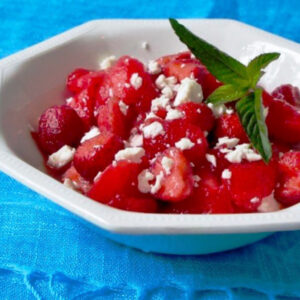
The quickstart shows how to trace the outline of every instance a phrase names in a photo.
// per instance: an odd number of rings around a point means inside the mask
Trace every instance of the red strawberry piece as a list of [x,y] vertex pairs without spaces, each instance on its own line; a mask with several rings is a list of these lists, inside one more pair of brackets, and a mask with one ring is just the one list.
[[108,100],[108,99],[112,98],[113,94],[112,86],[110,76],[109,74],[105,72],[102,79],[101,83],[98,85],[98,89],[96,93],[95,100],[95,110],[96,114],[97,112],[98,107],[105,104]]
[[68,99],[67,101],[67,105],[73,108],[77,113],[81,119],[84,125],[86,132],[94,123],[94,98],[91,94],[91,93],[90,89],[85,89],[75,96]]
[[294,106],[299,106],[300,104],[300,91],[298,87],[293,86],[290,84],[286,84],[278,87],[273,91],[271,95],[275,98],[278,99],[283,100]]
[[80,68],[77,69],[76,69],[68,75],[66,85],[68,90],[73,93],[76,93],[81,91],[81,87],[78,86],[78,80],[83,76],[91,72],[90,71],[86,69]]
[[238,138],[241,144],[242,143],[246,143],[250,142],[243,127],[237,114],[238,113],[235,113],[231,114],[225,114],[219,117],[216,121],[216,125],[214,133],[216,138],[225,137],[234,138]]
[[116,152],[122,148],[123,144],[121,139],[117,136],[106,132],[102,132],[102,133],[82,143],[77,149],[75,153],[73,162],[75,167],[80,174],[80,175],[89,180],[92,180],[96,176],[98,172],[104,170],[104,168],[110,164],[113,159]]
[[279,99],[275,99],[264,91],[263,96],[264,105],[268,108],[268,113],[266,118],[266,122],[269,132],[270,136],[281,142],[286,143],[295,144],[300,142],[300,113],[299,109],[284,101]]
[[106,104],[99,107],[98,112],[98,126],[100,131],[103,131],[118,135],[124,139],[128,137],[130,131],[130,127],[132,123],[132,112],[130,108],[125,108],[122,113],[120,106],[120,103],[115,100],[111,99]]
[[179,60],[172,61],[167,65],[164,72],[166,76],[175,76],[179,81],[187,77],[191,77],[195,78],[202,87],[204,98],[206,98],[217,88],[223,84],[217,81],[215,77],[207,70],[205,66],[201,64],[198,60],[194,59],[177,59]]
[[213,174],[206,170],[202,170],[201,174],[199,174],[199,178],[202,178],[198,182],[191,197],[183,201],[176,203],[172,203],[167,208],[167,212],[172,213],[179,213],[202,214],[212,214],[233,213],[234,211],[231,201],[231,198],[226,188],[219,183],[217,177]]
[[181,52],[177,54],[175,54],[163,56],[157,59],[157,61],[162,68],[164,69],[170,62],[182,59],[190,59],[191,57],[191,53],[188,51],[184,52]]
[[185,119],[191,123],[200,127],[203,131],[207,131],[208,132],[212,129],[214,125],[215,119],[212,112],[210,108],[208,108],[205,104],[201,103],[188,102],[180,105],[177,108],[183,112],[184,112],[184,119]]
[[[206,151],[207,151],[208,145],[206,138],[202,130],[198,127],[192,124],[185,120],[176,119],[168,122],[168,132],[167,134],[170,141],[171,146],[175,146],[183,151],[184,154],[187,158],[189,160],[195,164],[199,164],[204,159]],[[191,142],[190,147],[185,147],[183,142],[187,139]]]
[[[109,71],[112,87],[113,96],[123,101],[124,103],[129,105],[134,104],[139,112],[144,112],[148,110],[151,104],[151,100],[157,96],[157,92],[155,88],[154,84],[150,75],[145,71],[144,66],[141,62],[128,56],[122,56],[117,62]],[[136,79],[136,87],[132,83],[133,77],[137,78]]]
[[223,179],[224,184],[226,185],[231,195],[233,203],[243,212],[248,212],[255,211],[260,204],[262,199],[270,195],[275,188],[276,178],[276,171],[275,164],[271,162],[267,165],[262,161],[257,161],[253,162],[245,162],[238,164],[232,164],[228,169],[232,176],[228,179]]
[[278,185],[275,190],[275,199],[277,200],[284,205],[289,206],[296,204],[300,202],[300,174],[297,175],[283,178]]
[[117,198],[124,197],[124,195],[128,197],[134,196],[138,193],[137,186],[137,178],[143,167],[139,164],[131,162],[124,160],[122,160],[108,166],[103,172],[93,185],[91,189],[88,193],[88,196],[97,201],[103,203],[108,204],[111,200],[116,202]]
[[[193,188],[193,183],[192,170],[189,163],[181,151],[176,148],[169,148],[159,155],[157,157],[155,161],[151,167],[151,173],[156,176],[156,181],[159,180],[160,182],[158,190],[154,193],[156,197],[164,201],[175,202],[181,201],[187,198],[191,195]],[[166,170],[164,163],[164,159],[171,159],[171,165]]]
[[85,194],[89,191],[91,187],[91,183],[83,178],[78,172],[73,165],[63,174],[62,179],[63,183],[64,182],[69,180],[70,182],[69,184],[78,190]]
[[76,146],[80,140],[84,132],[84,128],[83,124],[81,120],[75,111],[70,107],[66,105],[60,106],[53,106],[47,109],[40,117],[39,121],[38,136],[39,144],[43,151],[50,154],[58,150],[65,145]]
[[287,176],[295,176],[298,174],[300,174],[300,151],[291,151],[283,154],[283,156],[279,159],[278,163],[278,167],[281,174]]

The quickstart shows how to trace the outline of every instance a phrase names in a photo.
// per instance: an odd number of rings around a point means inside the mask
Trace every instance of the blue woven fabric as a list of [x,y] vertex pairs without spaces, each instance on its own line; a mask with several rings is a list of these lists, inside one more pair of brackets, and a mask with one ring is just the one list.
[[[173,299],[300,299],[300,232],[278,233],[258,243],[233,251],[211,255],[186,257],[149,254],[122,246],[103,238],[97,230],[86,226],[80,222],[78,218],[13,180],[0,172],[0,299]],[[0,7],[0,57],[3,57],[89,20],[100,18],[165,18],[170,16],[180,18],[234,18],[296,41],[300,43],[300,0],[264,0],[229,1],[205,0],[183,1],[178,0],[142,1],[133,0],[121,1],[98,1],[50,0],[46,1],[32,0],[0,0]]]

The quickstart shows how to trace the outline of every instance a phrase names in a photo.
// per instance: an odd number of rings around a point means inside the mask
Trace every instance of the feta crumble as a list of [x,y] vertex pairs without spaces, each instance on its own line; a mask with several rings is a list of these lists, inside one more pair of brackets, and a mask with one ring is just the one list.
[[143,136],[140,134],[136,134],[132,136],[129,139],[129,146],[132,147],[142,147],[143,145]]
[[150,113],[147,113],[145,120],[153,118],[159,118],[156,114],[151,111]]
[[177,142],[175,143],[175,147],[181,150],[185,150],[190,149],[196,144],[194,143],[190,140],[191,139],[184,137],[186,138],[183,138]]
[[70,162],[71,162],[74,156],[76,149],[71,147],[67,145],[61,147],[58,151],[50,155],[47,162],[48,166],[58,169],[66,165]]
[[232,109],[228,108],[223,104],[217,105],[213,105],[212,103],[208,103],[207,105],[212,111],[215,117],[218,118],[224,114],[231,114],[235,112]]
[[114,56],[109,56],[105,58],[101,61],[100,65],[100,69],[104,70],[109,68],[113,66],[114,65],[116,61],[116,57]]
[[198,103],[202,102],[203,98],[203,94],[201,85],[194,80],[189,78],[186,78],[181,81],[181,85],[180,85],[176,96],[174,102],[174,106],[177,106],[183,103],[189,102],[189,101],[193,102]]
[[161,96],[152,100],[151,105],[151,111],[156,111],[160,108],[164,108],[166,109],[170,104],[170,99],[164,95]]
[[235,149],[222,149],[223,151],[220,152],[226,152],[223,150],[226,150],[227,153],[226,153],[225,157],[229,162],[234,163],[239,163],[244,159],[248,160],[249,162],[261,160],[262,159],[261,155],[257,153],[252,149],[250,144],[244,143],[245,144],[237,145],[236,145]]
[[142,78],[143,77],[140,77],[138,73],[133,73],[131,76],[130,80],[130,84],[132,85],[134,89],[138,90],[141,86],[143,81]]
[[167,175],[169,175],[174,164],[174,160],[173,159],[166,156],[165,155],[162,159],[162,166],[165,171]]
[[150,183],[155,177],[148,169],[144,169],[138,176],[138,188],[140,192],[144,193],[148,193],[151,191],[151,187],[152,187]]
[[224,169],[221,175],[221,178],[224,179],[230,179],[232,175],[231,171],[228,169]]
[[89,131],[85,133],[80,142],[81,143],[85,142],[85,141],[90,139],[100,134],[99,128],[95,126],[93,126]]
[[226,145],[228,149],[229,148],[232,148],[236,146],[239,142],[239,139],[237,138],[230,138],[226,136],[224,137],[218,138],[218,141],[216,145],[217,148],[221,146]]
[[165,132],[163,127],[162,124],[156,121],[149,125],[142,128],[143,133],[145,138],[155,138],[156,136],[164,134]]
[[129,162],[139,163],[141,162],[141,158],[145,155],[145,150],[141,147],[131,147],[133,148],[128,148],[121,150],[115,154],[115,161],[126,160],[131,161]]
[[158,62],[153,60],[150,60],[148,64],[148,68],[147,68],[149,73],[155,75],[160,73],[161,72],[161,68]]
[[176,76],[175,78],[174,76],[166,77],[165,75],[161,74],[162,75],[159,75],[155,82],[156,85],[160,90],[167,86],[174,87],[177,82]]
[[215,168],[217,164],[216,157],[214,155],[210,154],[206,154],[205,157],[206,155],[206,160],[211,163]]
[[166,118],[164,119],[168,120],[172,120],[182,118],[184,116],[183,112],[179,111],[181,110],[174,109],[170,109],[167,113]]
[[121,100],[120,102],[119,100],[119,107],[121,111],[123,114],[124,115],[125,115],[126,117],[129,106],[127,105]]

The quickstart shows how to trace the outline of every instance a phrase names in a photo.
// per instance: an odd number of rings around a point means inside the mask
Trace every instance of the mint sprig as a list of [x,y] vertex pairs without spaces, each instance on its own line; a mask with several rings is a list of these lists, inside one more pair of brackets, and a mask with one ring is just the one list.
[[247,67],[234,58],[194,34],[184,26],[174,19],[169,19],[171,25],[176,34],[179,38],[219,81],[225,83],[215,90],[206,100],[206,101],[215,105],[224,104],[229,102],[238,101],[236,105],[237,112],[244,128],[253,146],[261,155],[265,162],[269,162],[272,155],[272,151],[270,143],[263,113],[264,108],[262,102],[262,90],[257,87],[257,83],[264,73],[263,70],[268,64],[277,59],[281,55],[278,53],[265,53],[258,56],[251,60]]

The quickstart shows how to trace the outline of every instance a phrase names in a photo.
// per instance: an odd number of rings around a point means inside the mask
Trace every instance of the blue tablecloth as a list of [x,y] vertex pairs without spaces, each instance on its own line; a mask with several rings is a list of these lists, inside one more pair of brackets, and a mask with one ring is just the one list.
[[[0,299],[194,299],[296,299],[300,298],[300,232],[279,233],[251,246],[229,252],[212,255],[187,257],[147,254],[119,245],[104,238],[95,230],[85,226],[75,216],[59,207],[0,172]],[[50,0],[46,1],[32,0],[0,0],[0,57],[3,57],[89,20],[100,18],[166,18],[170,16],[180,18],[230,18],[237,19],[296,41],[300,43],[300,0],[257,0],[233,1],[202,0],[186,1],[174,0],[146,1],[129,0],[125,1],[72,1]]]

